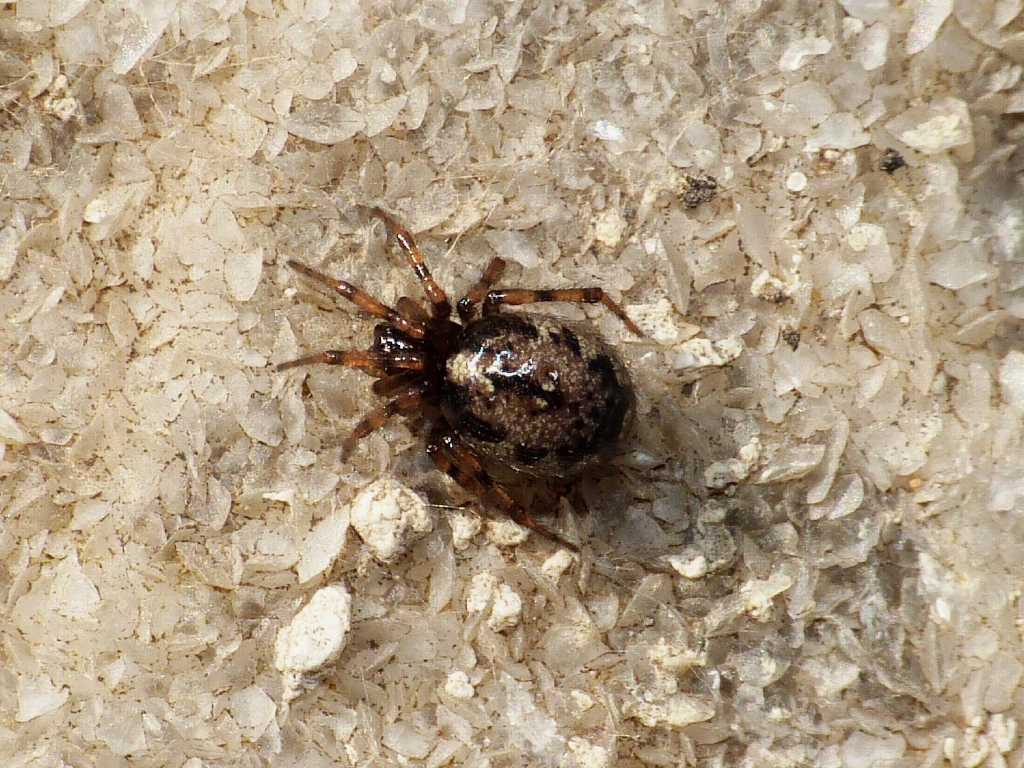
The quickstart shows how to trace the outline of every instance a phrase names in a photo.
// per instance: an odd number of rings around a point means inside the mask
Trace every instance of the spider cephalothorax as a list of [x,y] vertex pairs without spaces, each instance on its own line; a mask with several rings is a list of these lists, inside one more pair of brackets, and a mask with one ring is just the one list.
[[391,415],[424,412],[434,420],[426,450],[438,466],[468,490],[523,525],[576,549],[530,515],[486,472],[484,461],[534,476],[568,478],[607,454],[623,433],[634,406],[629,376],[615,352],[588,328],[544,315],[499,314],[500,306],[546,302],[604,303],[636,334],[643,335],[622,309],[597,287],[548,290],[490,289],[504,271],[504,260],[493,259],[476,285],[457,303],[461,324],[452,320],[449,299],[431,275],[411,234],[384,211],[371,209],[395,237],[424,288],[432,310],[428,313],[414,300],[402,296],[393,310],[344,280],[336,280],[293,260],[288,265],[349,299],[363,311],[385,321],[375,328],[373,345],[366,351],[331,350],[278,365],[278,371],[318,362],[358,368],[377,377],[373,391],[390,399],[364,416],[345,443],[345,454],[361,439],[382,426]]

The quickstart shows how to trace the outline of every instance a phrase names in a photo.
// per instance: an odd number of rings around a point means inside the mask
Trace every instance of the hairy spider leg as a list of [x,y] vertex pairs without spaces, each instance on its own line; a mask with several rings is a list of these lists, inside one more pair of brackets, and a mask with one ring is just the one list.
[[399,353],[387,355],[366,351],[328,350],[278,364],[276,370],[281,371],[296,367],[317,364],[337,365],[359,369],[375,375],[380,376],[396,371],[423,371],[427,365],[422,357],[408,353]]
[[412,412],[419,409],[423,404],[426,391],[430,385],[427,381],[422,380],[408,386],[388,402],[372,410],[358,422],[350,435],[344,440],[342,448],[342,457],[347,458],[358,441],[384,426],[391,417],[398,414]]
[[423,377],[421,371],[405,371],[396,374],[388,375],[373,382],[372,387],[372,391],[379,396],[384,396],[389,395],[419,379]]
[[433,318],[448,318],[451,312],[451,306],[446,294],[430,273],[422,253],[418,247],[411,233],[392,216],[379,208],[371,207],[370,213],[384,222],[390,234],[393,235],[406,257],[415,274],[420,281],[427,297],[431,304]]
[[496,313],[501,305],[520,305],[545,302],[593,303],[601,303],[621,319],[628,329],[637,336],[644,337],[644,333],[629,317],[621,306],[615,302],[598,286],[588,288],[544,289],[502,289],[490,291],[484,300],[483,311],[485,315]]
[[487,503],[491,504],[517,523],[538,533],[550,540],[575,552],[579,552],[579,547],[537,520],[511,498],[508,492],[495,482],[469,448],[463,444],[453,432],[438,425],[432,434],[427,446],[427,451],[438,468],[462,487]]
[[490,262],[476,284],[472,287],[468,293],[457,302],[458,313],[463,322],[467,322],[472,319],[476,311],[476,307],[484,298],[491,286],[501,278],[507,263],[499,257],[495,257]]
[[399,312],[385,305],[361,289],[343,280],[334,279],[295,260],[287,261],[289,267],[333,290],[352,302],[365,313],[383,319],[411,337],[418,339],[424,338],[427,332],[424,324],[416,320],[404,316]]
[[428,323],[430,318],[428,314],[418,302],[408,296],[403,296],[397,301],[396,306],[397,310],[405,317],[425,325]]

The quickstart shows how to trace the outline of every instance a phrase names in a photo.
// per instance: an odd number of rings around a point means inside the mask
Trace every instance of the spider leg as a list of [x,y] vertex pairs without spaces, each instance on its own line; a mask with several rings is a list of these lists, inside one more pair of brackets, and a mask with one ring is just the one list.
[[517,503],[512,498],[486,471],[478,459],[452,432],[441,428],[433,432],[427,446],[427,451],[438,468],[449,476],[462,487],[498,509],[517,523],[538,533],[550,540],[575,552],[579,552],[579,547],[538,521]]
[[465,296],[457,302],[458,313],[463,322],[467,322],[472,319],[477,305],[484,299],[487,292],[494,283],[501,278],[507,263],[499,257],[495,257],[488,265],[478,281]]
[[411,233],[392,216],[379,208],[374,207],[369,209],[370,213],[384,222],[390,234],[394,236],[398,244],[406,256],[407,260],[423,287],[425,293],[431,304],[433,318],[447,318],[451,312],[451,306],[446,294],[430,273],[422,253],[419,249]]
[[544,289],[539,290],[521,289],[502,289],[490,291],[484,300],[483,311],[485,315],[497,312],[500,305],[520,305],[544,302],[601,303],[621,319],[628,329],[638,337],[646,336],[641,330],[629,317],[621,306],[615,302],[598,286],[588,288]]
[[420,378],[422,375],[420,371],[407,371],[385,376],[372,383],[372,390],[375,394],[383,396],[390,395],[405,386]]
[[405,317],[411,320],[426,325],[429,321],[429,316],[419,303],[407,296],[403,296],[396,302],[396,309]]
[[426,327],[420,322],[408,318],[377,300],[361,289],[343,280],[336,280],[295,260],[290,260],[286,263],[293,269],[338,293],[355,304],[360,309],[369,315],[383,319],[413,338],[422,339],[426,334]]
[[425,361],[419,356],[406,353],[385,355],[369,351],[328,350],[278,364],[276,370],[281,371],[296,367],[317,364],[337,365],[359,369],[375,375],[383,375],[396,371],[422,371],[425,367]]
[[423,379],[408,386],[388,402],[374,409],[364,416],[357,424],[350,435],[343,441],[342,457],[346,459],[358,441],[384,426],[390,417],[400,413],[408,413],[418,409],[423,403],[424,397],[429,384]]

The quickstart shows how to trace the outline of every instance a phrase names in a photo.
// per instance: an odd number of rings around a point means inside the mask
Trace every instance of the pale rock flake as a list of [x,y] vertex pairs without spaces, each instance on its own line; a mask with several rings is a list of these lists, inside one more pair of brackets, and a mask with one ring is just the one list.
[[0,282],[4,282],[9,279],[14,270],[18,254],[18,248],[22,235],[18,230],[13,227],[8,226],[0,229]]
[[11,415],[4,410],[0,408],[0,441],[10,444],[24,444],[32,441],[31,435],[25,430],[21,426]]
[[399,721],[385,726],[381,739],[384,746],[405,758],[421,760],[427,757],[430,753],[437,736],[433,733],[425,733],[415,727],[412,723],[405,721]]
[[840,0],[840,3],[845,11],[852,16],[863,21],[869,22],[873,22],[885,16],[893,6],[893,0]]
[[808,137],[805,146],[805,152],[818,152],[824,149],[848,150],[863,146],[869,143],[871,139],[870,134],[864,130],[862,125],[855,115],[847,112],[841,112],[830,116]]
[[742,354],[744,347],[742,339],[738,338],[715,341],[702,338],[688,340],[677,347],[671,359],[671,366],[677,370],[691,370],[724,366],[736,359]]
[[592,124],[591,129],[595,136],[605,141],[614,142],[619,142],[624,140],[625,136],[623,130],[615,124],[605,120],[599,120]]
[[385,477],[365,487],[353,501],[350,507],[350,517],[352,526],[376,558],[383,562],[389,562],[405,552],[411,543],[433,529],[433,521],[425,500],[418,494],[391,478]]
[[793,72],[801,68],[808,57],[819,56],[828,53],[832,48],[832,42],[822,37],[809,36],[791,42],[782,55],[779,62],[780,69],[785,72]]
[[989,718],[986,734],[1000,754],[1007,754],[1015,748],[1017,739],[1018,725],[1017,719],[998,712]]
[[474,696],[475,690],[466,672],[459,670],[454,670],[448,674],[444,688],[446,694],[456,699],[462,700],[466,700],[470,699]]
[[664,726],[674,728],[683,728],[689,725],[709,720],[715,715],[715,708],[710,702],[694,696],[681,693],[677,693],[662,700],[653,702],[641,701],[632,703],[626,710],[628,715],[637,719],[648,727]]
[[15,716],[16,722],[26,722],[57,710],[68,700],[69,692],[67,688],[54,686],[50,676],[43,674],[28,676],[19,676],[17,686],[17,699],[18,707]]
[[344,105],[326,102],[315,102],[290,114],[284,121],[284,125],[291,134],[316,143],[328,145],[339,143],[353,137],[365,127],[365,121],[363,115]]
[[498,546],[507,547],[513,547],[525,542],[529,535],[529,530],[510,519],[503,519],[499,520],[489,520],[486,524],[486,534],[489,541]]
[[56,567],[52,586],[50,592],[50,606],[67,618],[76,619],[83,619],[92,615],[101,604],[100,594],[92,580],[85,574],[79,562],[76,552],[72,551]]
[[824,493],[818,493],[806,500],[811,504],[808,508],[808,517],[812,520],[822,519],[835,520],[850,515],[860,507],[864,500],[864,482],[860,476],[854,474],[842,478],[838,488],[832,492],[831,497],[827,502],[817,503],[826,498]]
[[271,446],[278,446],[284,438],[284,428],[279,408],[269,403],[254,400],[245,407],[244,411],[237,416],[238,423],[242,430],[255,441]]
[[68,526],[70,530],[79,531],[88,530],[105,518],[111,511],[112,507],[109,502],[99,499],[88,499],[78,502],[75,506],[71,521]]
[[907,35],[906,51],[908,55],[913,55],[926,49],[935,39],[940,29],[952,12],[954,5],[954,0],[917,0],[913,4],[914,13],[911,27]]
[[452,534],[452,543],[455,550],[460,551],[466,550],[483,527],[483,523],[477,515],[458,511],[452,511],[447,515]]
[[560,763],[561,768],[610,768],[613,763],[613,755],[604,747],[595,744],[581,737],[573,737],[568,740],[566,758]]
[[527,685],[516,680],[503,670],[499,675],[499,682],[505,695],[504,709],[511,744],[526,754],[538,757],[556,753],[564,747],[564,738],[559,734],[558,723],[548,715],[546,710],[538,706],[535,697]]
[[865,29],[859,38],[860,46],[858,53],[858,61],[866,71],[873,71],[882,67],[886,62],[890,37],[889,28],[883,24],[873,24]]
[[756,435],[739,449],[737,457],[711,463],[704,471],[704,481],[706,486],[711,489],[722,489],[726,487],[743,481],[749,476],[752,470],[761,460],[761,441]]
[[300,583],[304,583],[324,572],[331,566],[345,545],[347,532],[350,523],[349,510],[343,509],[334,512],[316,524],[306,538],[296,569]]
[[644,304],[633,304],[628,306],[627,313],[646,335],[660,344],[670,346],[678,343],[697,334],[700,329],[696,326],[685,322],[678,318],[673,303],[666,298],[659,298],[656,302]]
[[122,704],[114,706],[105,705],[96,735],[116,755],[125,756],[144,752],[148,745],[144,724],[137,707]]
[[545,560],[541,567],[542,573],[553,582],[556,583],[570,566],[575,558],[569,550],[563,548],[557,551]]
[[332,53],[328,60],[332,76],[335,82],[340,82],[350,77],[356,71],[358,64],[350,49],[343,48]]
[[751,282],[750,291],[752,295],[767,301],[778,303],[792,297],[794,293],[799,287],[799,282],[794,279],[783,280],[772,275],[766,270],[762,270]]
[[901,735],[879,736],[855,730],[842,745],[840,750],[844,768],[873,768],[880,765],[892,764],[899,760],[904,754],[906,747],[905,739]]
[[826,450],[824,445],[807,444],[777,447],[754,482],[758,484],[788,482],[805,476],[821,463]]
[[351,598],[347,589],[341,583],[320,588],[313,596],[308,604],[295,615],[290,622],[279,630],[274,647],[274,665],[283,675],[284,697],[286,702],[298,696],[302,690],[316,684],[319,672],[338,657],[344,647],[351,620]]
[[1014,706],[1019,685],[1024,674],[1024,666],[1011,654],[1005,651],[999,651],[992,660],[991,668],[995,671],[988,683],[984,697],[984,706],[987,711],[993,713],[1000,713],[1008,711]]
[[997,268],[988,262],[982,249],[975,244],[963,243],[941,252],[932,255],[924,271],[926,278],[931,282],[951,290],[958,290],[995,277],[998,273]]
[[259,686],[252,685],[233,693],[230,698],[229,710],[240,730],[243,739],[252,742],[258,741],[273,720],[277,709],[273,699]]
[[93,225],[90,231],[90,237],[94,240],[101,240],[120,230],[122,221],[137,202],[143,189],[142,185],[135,185],[113,186],[104,190],[97,195],[87,204],[83,213],[84,220]]
[[609,208],[597,214],[594,229],[594,236],[602,244],[612,248],[620,242],[627,228],[627,223],[618,210],[613,208]]
[[489,230],[484,236],[496,255],[514,261],[527,269],[535,267],[539,264],[539,254],[527,235],[523,232],[512,230]]
[[569,695],[574,708],[577,712],[582,713],[587,711],[594,707],[596,702],[587,692],[579,689],[573,689]]
[[912,107],[886,123],[886,128],[901,141],[916,150],[927,155],[937,154],[973,142],[973,126],[968,106],[963,100],[952,97],[940,97],[925,105]]
[[667,559],[670,566],[680,575],[687,579],[698,579],[707,574],[709,569],[707,559],[704,554],[698,553],[692,553],[688,555],[678,554],[670,555]]
[[522,600],[518,593],[506,584],[502,583],[495,590],[492,608],[488,620],[488,626],[497,633],[512,628],[519,623],[522,612]]
[[255,293],[261,278],[263,263],[263,252],[261,247],[248,250],[244,250],[227,256],[224,263],[224,270],[225,280],[232,298],[238,301],[248,301]]
[[489,572],[481,572],[473,576],[466,594],[466,610],[470,613],[481,613],[489,606],[498,583],[496,577]]
[[998,379],[1004,402],[1019,413],[1024,414],[1024,352],[1013,350],[1006,354],[999,366]]
[[213,134],[231,151],[240,158],[250,158],[261,148],[270,130],[266,122],[233,105],[226,105],[213,115],[210,126]]
[[408,99],[407,94],[402,94],[374,105],[366,112],[366,123],[364,131],[367,137],[373,137],[391,127],[406,104]]
[[116,55],[111,65],[114,72],[122,75],[128,73],[155,44],[159,40],[174,14],[173,8],[157,3],[131,3],[124,24],[120,26],[120,37]]
[[336,739],[340,742],[348,741],[355,730],[359,722],[359,715],[354,709],[348,708],[342,708],[340,712],[333,718],[333,733]]

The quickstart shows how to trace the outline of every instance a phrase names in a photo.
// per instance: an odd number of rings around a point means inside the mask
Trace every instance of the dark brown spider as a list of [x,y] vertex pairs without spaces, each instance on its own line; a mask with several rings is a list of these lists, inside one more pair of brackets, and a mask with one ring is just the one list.
[[[385,222],[421,283],[431,306],[429,314],[413,299],[403,296],[392,309],[346,281],[336,280],[293,260],[287,265],[352,301],[363,312],[386,321],[376,326],[373,345],[366,351],[329,350],[278,365],[278,371],[319,362],[358,368],[376,377],[372,390],[391,399],[366,415],[343,444],[346,457],[357,441],[383,426],[392,415],[425,412],[434,421],[426,447],[435,464],[463,487],[519,523],[574,550],[579,549],[538,521],[494,481],[484,466],[484,461],[537,477],[568,479],[607,454],[624,432],[635,403],[628,374],[616,353],[591,330],[550,316],[498,314],[501,306],[548,302],[602,303],[619,317],[634,334],[644,335],[624,311],[599,288],[573,288],[548,290],[490,289],[504,271],[505,261],[494,257],[475,286],[457,303],[461,324],[452,320],[449,299],[430,273],[411,234],[388,214],[376,208],[370,212]],[[482,302],[482,317],[475,316]]]

